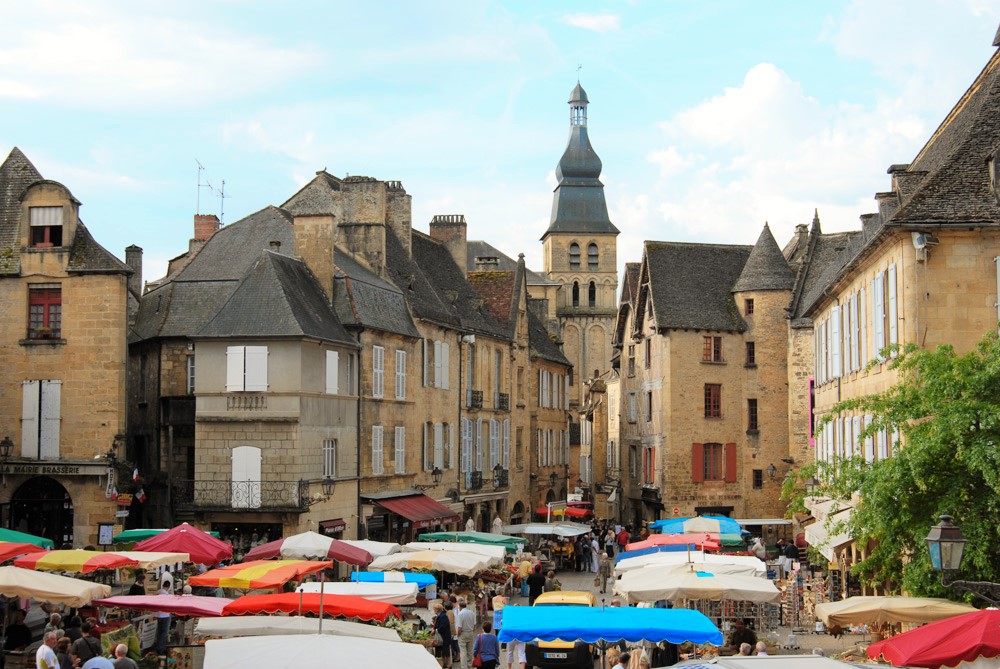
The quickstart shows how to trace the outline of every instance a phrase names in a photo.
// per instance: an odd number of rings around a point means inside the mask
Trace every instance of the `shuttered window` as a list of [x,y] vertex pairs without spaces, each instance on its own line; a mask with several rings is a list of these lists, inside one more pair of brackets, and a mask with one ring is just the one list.
[[404,474],[406,470],[405,460],[406,446],[405,426],[395,426],[394,443],[394,465],[396,474]]
[[56,460],[60,457],[61,401],[61,380],[29,380],[22,382],[22,457],[29,459]]
[[268,346],[228,346],[227,351],[227,391],[232,392],[246,391],[251,392],[260,392],[268,390]]
[[327,394],[337,394],[339,391],[339,352],[335,351],[326,351],[326,380],[325,385]]
[[407,373],[406,364],[407,358],[406,351],[397,349],[395,357],[395,398],[399,400],[406,400],[406,385]]
[[384,473],[383,464],[383,426],[379,425],[375,425],[371,427],[372,463],[372,471],[373,475],[381,475]]
[[384,395],[384,347],[377,346],[373,346],[372,355],[373,372],[372,383],[372,397],[381,399]]
[[232,508],[259,508],[261,504],[261,468],[262,454],[260,448],[249,446],[241,446],[233,449],[231,466],[232,470],[231,485],[232,489],[231,504]]

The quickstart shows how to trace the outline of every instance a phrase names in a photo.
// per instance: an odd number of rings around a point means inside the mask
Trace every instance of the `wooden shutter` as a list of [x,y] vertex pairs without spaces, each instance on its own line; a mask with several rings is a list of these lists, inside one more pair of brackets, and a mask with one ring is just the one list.
[[475,471],[483,472],[483,448],[482,431],[483,419],[477,418],[475,422]]
[[428,346],[428,342],[425,338],[422,342],[423,357],[422,355],[423,386],[430,386],[429,371],[430,364]]
[[445,461],[444,456],[444,423],[434,423],[433,428],[434,444],[432,468],[437,467],[443,469]]
[[699,483],[704,482],[704,445],[701,443],[692,443],[692,482]]
[[22,383],[22,422],[21,426],[22,436],[22,457],[34,459],[39,457],[39,428],[40,406],[40,380],[29,380]]
[[379,346],[373,346],[372,353],[372,369],[373,373],[372,382],[372,395],[376,398],[382,398],[384,394],[384,348]]
[[394,473],[401,474],[405,473],[405,426],[396,426],[394,433]]
[[372,471],[373,475],[381,475],[383,472],[383,427],[380,425],[372,426]]
[[245,346],[245,390],[261,392],[268,390],[268,376],[267,372],[268,354],[268,348],[265,346]]
[[888,315],[888,344],[894,344],[898,343],[898,323],[896,273],[896,265],[890,264],[887,271]]
[[737,481],[737,445],[734,443],[727,443],[725,446],[725,450],[724,454],[725,458],[725,481],[731,483]]
[[503,447],[502,464],[504,469],[510,469],[510,419],[504,419],[503,424]]
[[244,390],[245,350],[245,346],[229,346],[227,349],[227,382],[226,389],[230,392]]
[[441,388],[442,376],[441,358],[442,354],[441,346],[441,342],[437,340],[433,342],[433,386],[437,388]]
[[424,422],[423,425],[423,439],[422,444],[423,464],[423,468],[425,471],[429,471],[433,468],[431,463],[432,459],[431,454],[430,431],[430,423]]
[[873,356],[881,360],[880,351],[886,346],[884,329],[885,321],[884,290],[883,274],[879,273],[872,282],[872,318],[874,345],[873,346]]
[[40,430],[39,458],[45,460],[58,460],[60,456],[61,388],[61,380],[42,380],[41,385],[41,406],[40,417],[41,421]]
[[339,391],[339,352],[335,351],[326,351],[326,394],[337,394]]
[[838,378],[842,376],[841,367],[841,355],[843,350],[841,332],[841,312],[840,307],[835,306],[832,310],[831,319],[831,346],[832,354],[831,358],[832,370],[832,378]]
[[455,469],[456,465],[455,432],[455,424],[448,424],[448,465],[449,469]]
[[443,389],[450,389],[450,362],[449,358],[450,354],[449,350],[449,346],[447,342],[441,342],[440,352],[441,356],[441,362],[440,366],[441,370],[441,382],[440,387]]

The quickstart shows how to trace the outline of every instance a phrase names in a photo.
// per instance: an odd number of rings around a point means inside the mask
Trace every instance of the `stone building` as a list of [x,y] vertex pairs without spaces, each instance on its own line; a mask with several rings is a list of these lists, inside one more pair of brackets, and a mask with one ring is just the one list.
[[65,185],[45,179],[19,149],[14,148],[0,167],[0,310],[4,315],[0,332],[0,472],[4,480],[0,499],[0,524],[78,547],[97,543],[99,523],[115,523],[116,503],[111,499],[116,461],[125,455],[120,445],[125,431],[125,368],[130,269],[95,241],[79,217],[80,203]]

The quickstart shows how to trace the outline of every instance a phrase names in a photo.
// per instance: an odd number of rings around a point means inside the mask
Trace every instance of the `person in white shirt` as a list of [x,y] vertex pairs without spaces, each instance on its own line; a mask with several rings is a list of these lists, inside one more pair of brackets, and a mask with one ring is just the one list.
[[760,641],[755,645],[756,655],[759,656],[769,656],[769,653],[767,653],[767,647],[765,641]]
[[596,537],[593,534],[590,542],[591,546],[591,571],[595,574],[597,574],[599,569],[599,557],[601,552],[599,543]]
[[59,669],[59,664],[54,651],[57,639],[55,631],[44,632],[43,642],[39,647],[36,653],[36,669]]
[[458,597],[459,610],[454,614],[460,652],[460,661],[462,669],[472,669],[473,649],[475,638],[476,616],[473,610],[469,608],[465,597]]

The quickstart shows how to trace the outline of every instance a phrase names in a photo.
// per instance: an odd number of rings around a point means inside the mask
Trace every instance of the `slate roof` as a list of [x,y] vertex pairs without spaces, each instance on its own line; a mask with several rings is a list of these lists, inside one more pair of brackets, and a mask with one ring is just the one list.
[[528,309],[529,354],[533,358],[539,358],[571,367],[572,363],[568,360],[541,320],[532,310]]
[[334,297],[333,305],[340,322],[347,326],[359,326],[419,338],[420,334],[412,320],[403,291],[391,282],[381,278],[338,246],[335,250]]
[[750,255],[752,247],[745,246],[646,241],[644,247],[644,262],[648,270],[651,297],[658,329],[687,329],[725,331],[744,331],[746,326],[737,309],[732,290]]
[[856,253],[863,238],[861,231],[824,234],[817,235],[803,267],[799,285],[793,295],[791,318],[796,319],[806,317],[809,311],[823,296],[824,291],[839,275],[841,270],[848,260],[852,250]]
[[767,224],[764,228],[754,246],[739,278],[733,288],[733,292],[741,292],[779,290],[792,290],[794,283],[795,277],[776,242]]
[[[478,240],[468,240],[467,245],[467,259],[466,268],[467,272],[476,271],[476,257],[496,257],[498,261],[497,269],[503,271],[511,271],[516,269],[517,261],[509,257],[495,247],[484,241]],[[526,269],[528,285],[560,285],[556,282],[547,279],[543,274]]]
[[[439,256],[433,256],[424,263],[418,263],[416,250],[418,233],[413,233],[412,242],[414,249],[414,256],[410,256],[398,238],[392,231],[386,229],[386,272],[394,284],[403,292],[412,311],[416,317],[449,327],[459,327],[460,321],[453,303],[442,289],[440,293],[424,270],[434,273],[436,265],[440,265],[446,271],[449,264],[458,272],[453,261],[449,262]],[[449,275],[453,282],[469,286],[462,275],[457,281],[453,273]],[[458,287],[456,284],[454,296],[457,301]],[[449,260],[451,255],[444,251]]]
[[641,263],[637,262],[627,262],[625,265],[622,286],[621,296],[619,302],[622,303],[627,303],[634,306],[634,301],[638,293],[638,284],[641,267]]
[[281,207],[297,215],[323,215],[333,213],[338,205],[333,192],[340,191],[342,181],[324,170],[316,172],[316,177],[286,201]]
[[67,270],[72,273],[117,273],[132,274],[133,270],[97,242],[82,222],[78,220],[76,234],[70,252]]
[[245,277],[216,315],[196,334],[200,337],[226,338],[237,337],[260,338],[293,337],[311,337],[328,341],[356,344],[338,320],[317,279],[302,261],[265,249],[260,255]]

